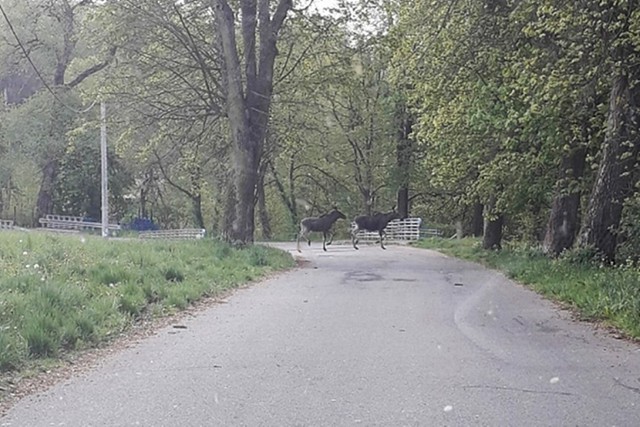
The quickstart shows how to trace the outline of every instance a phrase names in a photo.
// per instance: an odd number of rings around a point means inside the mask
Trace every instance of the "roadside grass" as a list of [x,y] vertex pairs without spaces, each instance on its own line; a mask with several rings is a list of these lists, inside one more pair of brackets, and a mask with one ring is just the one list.
[[276,249],[256,245],[245,249],[236,249],[216,240],[176,241],[105,240],[92,236],[73,236],[18,232],[1,232],[0,237],[0,392],[2,388],[2,377],[49,366],[71,351],[97,347],[119,335],[140,320],[163,316],[183,309],[201,298],[219,295],[228,290],[272,272],[292,267],[295,263],[289,255]]
[[448,255],[480,263],[503,272],[514,280],[529,286],[536,291],[549,298],[567,305],[584,320],[602,322],[615,328],[625,335],[636,340],[640,339],[640,268],[636,265],[603,266],[587,261],[577,253],[571,253],[554,260],[547,258],[540,249],[516,244],[506,246],[502,251],[486,251],[482,249],[479,241],[475,239],[452,240],[433,238],[419,241],[415,246],[420,248],[433,249]]

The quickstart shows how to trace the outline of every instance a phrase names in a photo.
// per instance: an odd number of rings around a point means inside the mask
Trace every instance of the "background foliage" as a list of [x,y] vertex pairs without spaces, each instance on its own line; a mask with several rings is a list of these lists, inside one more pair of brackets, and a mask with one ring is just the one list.
[[[322,214],[335,205],[352,217],[409,203],[409,214],[452,229],[461,221],[465,234],[485,234],[486,247],[499,247],[502,239],[519,240],[542,246],[553,256],[573,247],[592,248],[606,259],[635,257],[637,246],[637,132],[638,50],[640,34],[638,3],[628,0],[593,2],[482,0],[430,1],[381,0],[341,2],[333,9],[291,9],[278,36],[270,119],[257,169],[255,238],[292,238],[302,217]],[[39,0],[31,7],[13,0],[1,0],[42,79],[38,77],[6,25],[2,27],[0,81],[5,100],[0,119],[0,216],[33,226],[40,212],[49,169],[55,159],[51,211],[94,217],[99,214],[97,190],[97,99],[108,101],[111,202],[114,221],[127,222],[137,217],[151,218],[161,227],[203,226],[216,235],[225,233],[224,212],[232,177],[232,145],[222,51],[213,24],[210,2],[136,1],[101,2]],[[614,92],[625,94],[618,103],[612,102]],[[55,81],[62,66],[64,80]]]

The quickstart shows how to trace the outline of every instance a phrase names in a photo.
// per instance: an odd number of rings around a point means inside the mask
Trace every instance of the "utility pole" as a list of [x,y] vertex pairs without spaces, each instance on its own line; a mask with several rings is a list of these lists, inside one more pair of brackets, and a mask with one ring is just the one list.
[[108,196],[108,179],[107,156],[107,140],[106,117],[106,105],[103,100],[101,103],[101,196],[102,204],[101,208],[102,214],[102,237],[107,238],[109,234]]

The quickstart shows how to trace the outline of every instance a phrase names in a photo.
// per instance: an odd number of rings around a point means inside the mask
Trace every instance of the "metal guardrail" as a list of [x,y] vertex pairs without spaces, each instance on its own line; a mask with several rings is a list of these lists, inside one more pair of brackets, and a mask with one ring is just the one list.
[[0,230],[13,230],[14,228],[14,221],[12,220],[0,220]]
[[155,230],[143,231],[139,233],[139,238],[142,239],[201,239],[205,237],[206,231],[205,229],[170,229],[166,230]]
[[[420,226],[422,222],[422,218],[407,218],[400,220],[397,219],[390,222],[384,230],[386,234],[385,241],[389,242],[408,241],[418,240],[420,237]],[[380,233],[360,230],[358,233],[358,239],[362,242],[375,242],[379,240],[379,234]],[[355,223],[351,223],[352,231],[355,227]]]
[[[81,217],[63,215],[47,214],[44,218],[40,218],[39,221],[43,228],[59,230],[93,230],[102,229],[102,223],[98,222],[86,221]],[[121,226],[117,224],[109,224],[108,227],[111,230],[120,230]]]
[[442,237],[444,233],[443,232],[442,230],[431,228],[420,229],[420,237]]

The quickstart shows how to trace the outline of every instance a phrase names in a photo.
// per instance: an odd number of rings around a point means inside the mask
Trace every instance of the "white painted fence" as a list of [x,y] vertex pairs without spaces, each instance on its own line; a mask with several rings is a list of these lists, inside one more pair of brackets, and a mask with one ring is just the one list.
[[167,230],[153,230],[143,231],[139,233],[140,239],[201,239],[205,237],[206,229],[169,229]]
[[0,220],[0,230],[13,230],[14,228],[14,221],[12,220]]
[[[386,236],[385,238],[385,242],[394,242],[419,240],[420,236],[420,226],[422,222],[422,218],[407,218],[400,220],[397,219],[390,222],[385,229]],[[361,231],[358,232],[358,238],[360,242],[375,242],[379,240],[379,232]],[[351,223],[352,231],[355,227],[355,223]]]
[[[83,217],[63,215],[47,214],[44,218],[40,218],[39,221],[43,229],[47,229],[59,231],[66,231],[73,230],[77,231],[84,230],[98,230],[102,228],[102,223],[99,222],[85,221]],[[120,230],[121,226],[117,224],[109,224],[108,227],[111,230]]]

